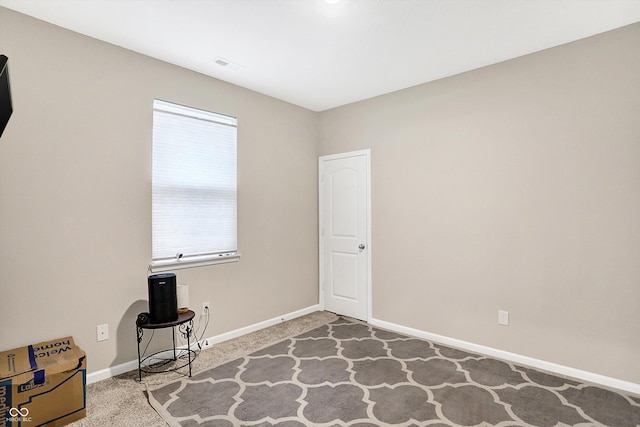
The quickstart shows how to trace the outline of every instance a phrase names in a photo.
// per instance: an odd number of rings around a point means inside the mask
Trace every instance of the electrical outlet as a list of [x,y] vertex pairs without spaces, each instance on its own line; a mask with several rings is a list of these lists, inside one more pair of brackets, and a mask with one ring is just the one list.
[[499,310],[498,313],[498,323],[501,325],[508,326],[509,322],[509,315],[508,311]]
[[97,337],[97,341],[101,341],[108,340],[109,338],[109,326],[108,324],[104,324],[102,325],[98,325],[96,328]]
[[202,303],[202,315],[209,315],[210,313],[210,302],[206,302]]

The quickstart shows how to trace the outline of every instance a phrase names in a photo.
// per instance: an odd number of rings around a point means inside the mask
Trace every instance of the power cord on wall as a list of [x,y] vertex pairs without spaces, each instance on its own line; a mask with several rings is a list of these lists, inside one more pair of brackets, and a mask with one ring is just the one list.
[[[203,348],[202,341],[205,333],[208,327],[210,318],[210,311],[208,307],[201,314],[198,319],[198,324],[196,328],[193,332],[193,335],[195,339],[195,343],[197,346],[197,350],[188,349],[194,352],[194,360]],[[186,358],[188,355],[186,349],[182,349],[179,354],[177,358]],[[186,343],[187,344],[182,336],[179,337],[181,345],[181,347],[186,347]],[[205,340],[204,346],[208,346],[208,341]]]
[[[199,350],[202,350],[202,340],[206,331],[207,330],[210,318],[210,308],[206,307],[201,314],[198,320],[198,327],[194,333]],[[198,330],[201,326],[203,317],[206,317],[206,323],[204,324],[204,328],[198,338]],[[205,346],[209,344],[205,341]]]

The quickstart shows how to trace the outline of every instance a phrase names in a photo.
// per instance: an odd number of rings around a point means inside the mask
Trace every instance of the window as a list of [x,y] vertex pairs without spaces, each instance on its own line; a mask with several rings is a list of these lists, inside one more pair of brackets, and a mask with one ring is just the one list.
[[237,122],[235,118],[161,101],[154,99],[153,122],[152,192],[152,256],[151,271],[158,271],[238,260],[237,239]]

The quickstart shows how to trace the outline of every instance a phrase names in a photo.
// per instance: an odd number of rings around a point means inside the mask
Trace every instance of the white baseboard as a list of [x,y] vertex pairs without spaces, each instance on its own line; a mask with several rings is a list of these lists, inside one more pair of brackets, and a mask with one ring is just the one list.
[[235,338],[262,329],[293,319],[321,310],[320,304],[315,305],[267,320],[241,328],[225,333],[201,340],[202,349],[208,348],[215,344]]
[[369,324],[407,335],[409,335],[428,340],[441,344],[501,359],[565,376],[570,377],[635,394],[640,395],[640,384],[630,382],[565,366],[497,349],[476,344],[396,324],[377,319],[371,318]]
[[132,361],[128,362],[87,374],[87,384],[89,384],[113,377],[130,371],[138,369],[138,363],[137,359]]
[[[247,334],[274,325],[321,310],[320,304],[312,306],[276,317],[251,325],[208,338],[203,339],[198,343],[198,342],[193,343],[191,349],[197,349],[199,344],[202,349],[210,347],[215,344]],[[87,385],[99,381],[134,370],[138,370],[138,361],[135,360],[87,374]]]

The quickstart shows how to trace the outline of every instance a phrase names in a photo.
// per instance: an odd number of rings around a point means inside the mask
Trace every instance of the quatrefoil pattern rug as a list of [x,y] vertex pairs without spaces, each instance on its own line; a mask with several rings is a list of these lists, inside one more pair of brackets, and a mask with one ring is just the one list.
[[192,427],[270,426],[289,427],[328,426],[521,426],[636,426],[640,424],[640,399],[484,356],[473,354],[380,329],[339,317],[333,322],[224,364],[207,369],[192,377],[176,380],[148,392],[150,402],[171,426]]

